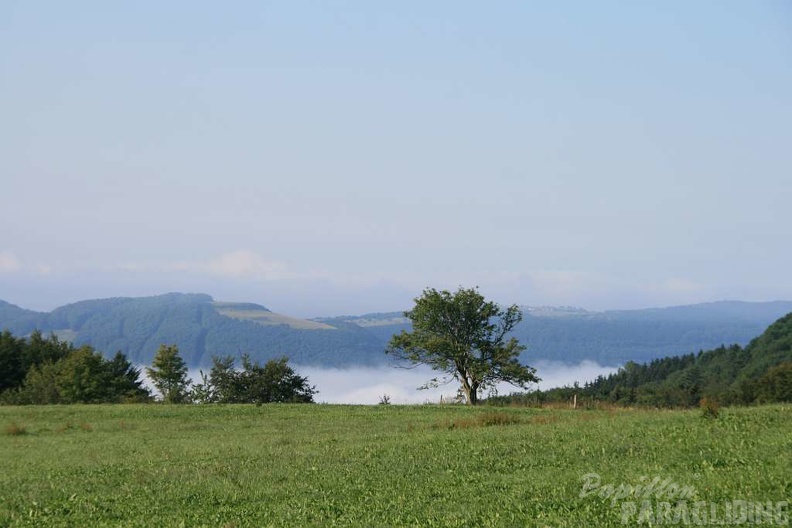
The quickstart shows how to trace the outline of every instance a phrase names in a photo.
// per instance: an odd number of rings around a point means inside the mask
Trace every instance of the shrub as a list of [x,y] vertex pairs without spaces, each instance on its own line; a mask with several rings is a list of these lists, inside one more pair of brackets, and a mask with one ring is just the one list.
[[719,414],[719,404],[715,399],[711,398],[701,398],[700,403],[701,415],[703,418],[714,419],[718,418]]

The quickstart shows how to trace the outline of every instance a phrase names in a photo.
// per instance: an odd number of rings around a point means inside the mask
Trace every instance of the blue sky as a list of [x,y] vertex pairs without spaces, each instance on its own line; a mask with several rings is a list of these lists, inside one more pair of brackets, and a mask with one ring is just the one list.
[[40,310],[85,298],[200,290],[220,299],[254,301],[293,315],[312,316],[405,309],[424,287],[480,286],[485,294],[503,303],[569,305],[595,309],[644,307],[728,299],[760,300],[791,299],[789,227],[792,223],[792,8],[784,1],[609,2],[233,2],[7,2],[0,4],[0,299]]

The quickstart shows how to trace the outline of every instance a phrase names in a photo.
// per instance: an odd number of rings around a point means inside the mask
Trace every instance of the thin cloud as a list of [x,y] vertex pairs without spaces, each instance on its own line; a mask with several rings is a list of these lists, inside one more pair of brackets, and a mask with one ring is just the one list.
[[205,271],[211,274],[225,277],[240,278],[275,279],[291,278],[298,275],[290,271],[286,263],[268,259],[250,250],[236,250],[222,255],[203,264],[198,264],[195,268],[200,271]]
[[12,273],[20,271],[22,269],[22,265],[18,258],[11,252],[7,251],[2,251],[0,254],[0,273]]
[[35,270],[37,274],[43,276],[47,276],[51,275],[54,271],[54,268],[49,265],[41,264],[36,266]]
[[160,273],[186,273],[238,279],[276,280],[313,277],[315,274],[302,274],[294,271],[284,262],[268,258],[251,250],[241,249],[219,255],[205,260],[150,263],[130,262],[121,264],[104,270],[109,272],[116,271],[145,274]]

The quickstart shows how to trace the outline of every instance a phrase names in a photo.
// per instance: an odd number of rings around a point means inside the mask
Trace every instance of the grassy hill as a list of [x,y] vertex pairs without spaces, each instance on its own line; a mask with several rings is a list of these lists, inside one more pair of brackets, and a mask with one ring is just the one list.
[[[172,293],[153,297],[87,300],[60,307],[48,313],[30,311],[0,301],[0,327],[22,337],[37,329],[72,341],[77,345],[88,344],[109,355],[121,350],[135,363],[149,363],[160,343],[176,344],[190,367],[207,366],[212,355],[251,353],[253,360],[264,361],[287,354],[295,364],[335,367],[384,364],[388,361],[383,352],[389,337],[410,326],[403,313],[381,313],[307,320],[276,313],[259,304],[219,302],[208,295]],[[608,366],[693,352],[733,343],[745,345],[777,318],[792,311],[792,302],[758,303],[722,302],[651,310],[596,312],[565,308],[526,308],[524,321],[515,329],[514,335],[528,347],[522,359],[529,364],[539,360],[580,361],[587,358]]]

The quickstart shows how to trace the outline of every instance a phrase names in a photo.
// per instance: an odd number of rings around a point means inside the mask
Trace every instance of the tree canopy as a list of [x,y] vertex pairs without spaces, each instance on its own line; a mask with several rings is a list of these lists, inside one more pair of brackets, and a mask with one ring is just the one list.
[[184,403],[190,400],[188,369],[183,359],[180,357],[178,347],[174,345],[169,346],[163,344],[159,348],[151,367],[146,369],[152,383],[161,394],[164,402],[169,403]]
[[275,402],[298,403],[313,403],[313,396],[318,391],[308,383],[307,377],[298,375],[288,364],[288,359],[284,357],[266,362],[263,366],[251,360],[248,355],[242,355],[242,371],[235,370],[233,356],[213,357],[213,366],[208,376],[201,371],[202,381],[193,391],[195,399],[201,403],[271,403]]
[[59,341],[55,334],[45,339],[40,332],[34,331],[28,339],[14,337],[9,331],[0,333],[0,403],[21,404],[146,402],[151,398],[140,377],[140,371],[131,364],[123,353],[119,352],[111,359],[105,359],[102,354],[87,345],[77,348],[67,342]]
[[435,386],[456,380],[460,383],[467,402],[472,405],[477,404],[481,392],[503,382],[527,389],[530,383],[539,381],[535,374],[535,368],[520,364],[518,357],[525,348],[514,337],[506,338],[509,333],[523,318],[520,310],[515,304],[503,310],[496,303],[486,300],[477,288],[467,289],[460,287],[455,293],[428,288],[415,301],[413,309],[403,314],[412,321],[412,332],[404,330],[391,338],[386,352],[397,359],[415,366],[423,364],[443,373],[444,377],[431,379],[424,387]]

